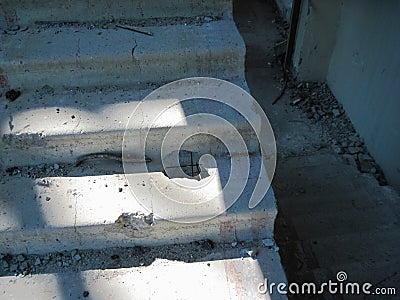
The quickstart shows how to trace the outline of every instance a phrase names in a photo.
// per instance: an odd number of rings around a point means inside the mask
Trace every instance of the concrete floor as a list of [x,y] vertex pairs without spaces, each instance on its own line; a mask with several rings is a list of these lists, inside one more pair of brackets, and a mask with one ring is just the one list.
[[[279,93],[282,74],[279,65],[273,63],[271,68],[268,63],[274,61],[273,45],[282,40],[282,28],[276,20],[277,16],[274,2],[270,0],[234,1],[235,20],[247,46],[246,69],[246,78],[252,94],[264,108],[275,131],[278,151],[278,161],[273,185],[278,203],[279,213],[275,225],[275,238],[280,248],[281,259],[289,282],[313,282],[320,283],[336,279],[336,274],[340,271],[345,271],[350,282],[368,282],[377,287],[396,287],[398,292],[400,285],[400,263],[398,246],[400,241],[399,210],[400,197],[389,187],[381,187],[371,175],[361,174],[356,167],[334,152],[327,138],[328,134],[322,123],[308,119],[304,112],[290,105],[291,99],[288,90],[275,106],[271,104]],[[323,299],[349,299],[347,295],[324,295]]]

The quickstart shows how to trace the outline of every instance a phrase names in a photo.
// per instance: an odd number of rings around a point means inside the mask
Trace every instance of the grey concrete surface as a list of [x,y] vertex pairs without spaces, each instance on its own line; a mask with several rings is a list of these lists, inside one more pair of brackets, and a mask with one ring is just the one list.
[[[2,34],[0,76],[2,98],[1,117],[2,144],[1,159],[3,169],[7,169],[0,182],[0,208],[2,219],[0,227],[0,246],[2,275],[38,273],[31,278],[0,278],[0,292],[7,297],[21,298],[20,286],[29,286],[31,298],[59,297],[64,299],[124,297],[134,294],[137,299],[158,298],[164,299],[208,297],[210,293],[224,299],[270,299],[269,295],[257,292],[258,285],[264,283],[264,277],[279,282],[286,282],[273,237],[273,228],[277,210],[272,187],[257,208],[249,210],[249,200],[263,164],[258,145],[242,116],[219,109],[207,102],[174,107],[153,135],[149,147],[159,154],[162,134],[180,117],[206,109],[219,113],[239,129],[251,153],[250,176],[240,169],[235,178],[245,179],[247,183],[238,201],[216,218],[211,218],[224,207],[232,191],[221,191],[230,175],[230,161],[212,140],[191,140],[184,146],[217,155],[217,168],[209,168],[211,184],[202,190],[184,194],[170,182],[187,178],[167,178],[154,156],[149,173],[133,172],[124,177],[122,166],[116,161],[97,159],[85,161],[79,166],[75,165],[80,155],[95,152],[121,152],[123,134],[127,120],[137,104],[147,93],[166,82],[190,76],[212,76],[229,80],[247,89],[244,74],[245,46],[231,18],[231,1],[171,1],[163,3],[155,1],[90,2],[70,1],[66,3],[24,1],[6,2],[2,3],[3,18],[0,22],[6,29]],[[111,267],[106,271],[101,271],[105,265],[112,266],[114,258],[125,254],[125,246],[134,252],[152,251],[157,256],[147,265],[130,264],[129,269]],[[176,210],[171,207],[159,206],[154,182],[163,184],[166,193],[174,194],[193,207]],[[148,103],[141,117],[134,120],[133,129],[141,129],[142,122],[170,99],[158,99]],[[115,23],[116,19],[152,32],[152,36],[114,28]],[[181,247],[194,254],[184,253],[177,257],[166,253],[168,244],[185,243],[206,240]],[[212,251],[216,244],[225,245],[223,253],[212,253],[213,257],[202,257],[199,247],[204,244]],[[205,127],[229,138],[232,132],[218,123],[204,122]],[[215,194],[219,197],[216,202],[199,209],[190,201],[210,199]],[[126,178],[138,181],[133,192],[141,188],[143,198],[140,203],[130,188]],[[249,105],[243,109],[252,111],[250,119],[260,131],[260,116],[254,114],[253,106]],[[12,99],[4,94],[12,88],[21,91],[22,95]],[[170,222],[159,217],[160,212],[169,212],[169,217],[186,223]],[[188,122],[177,134],[200,126]],[[147,199],[152,203],[147,209],[140,205]],[[239,249],[246,244],[240,241],[249,241],[250,249]],[[266,237],[271,246],[259,245]],[[285,299],[285,296],[274,295],[273,299]],[[69,251],[75,263],[69,264]],[[204,217],[211,217],[208,221],[198,222]],[[183,263],[189,255],[191,264]],[[54,261],[66,254],[63,261]],[[269,182],[264,171],[263,180]],[[172,256],[180,261],[172,263]],[[15,269],[15,258],[20,263]],[[160,262],[161,257],[171,258]],[[99,265],[99,253],[103,258]],[[83,267],[85,258],[89,262]]]
[[[381,187],[371,175],[360,173],[352,162],[343,158],[334,152],[327,136],[329,130],[322,122],[309,119],[305,113],[290,103],[294,102],[289,89],[276,105],[271,105],[281,88],[280,81],[282,74],[279,64],[274,63],[274,53],[271,46],[282,38],[279,26],[270,25],[276,19],[274,1],[252,1],[250,5],[235,0],[235,20],[247,46],[246,79],[253,96],[260,102],[269,117],[276,136],[278,152],[278,162],[273,184],[278,206],[278,216],[275,226],[275,238],[280,248],[279,252],[289,282],[313,282],[320,283],[335,279],[338,271],[346,271],[350,280],[356,282],[370,282],[375,286],[400,288],[398,249],[399,233],[399,194],[391,187]],[[346,296],[323,294],[318,299],[347,299],[351,296]],[[316,299],[312,296],[297,296],[292,299]],[[398,295],[393,297],[387,296],[388,299],[397,299]]]
[[388,1],[381,5],[371,1],[303,1],[296,42],[296,47],[293,57],[293,68],[299,81],[327,81],[335,96],[344,106],[357,131],[365,141],[367,148],[373,155],[385,173],[388,180],[395,188],[400,189],[400,170],[398,156],[400,149],[400,139],[398,129],[399,123],[397,115],[400,109],[397,99],[399,82],[398,77],[399,53],[400,45],[398,38],[387,38],[397,36],[398,24],[397,16],[400,9],[398,1]]
[[7,299],[23,299],[26,295],[26,289],[29,289],[30,299],[129,299],[233,299],[287,299],[282,295],[258,293],[258,285],[264,283],[264,274],[269,272],[271,281],[279,282],[283,275],[281,270],[276,267],[276,261],[280,261],[277,252],[263,248],[259,248],[259,257],[254,259],[247,256],[243,257],[239,253],[229,254],[232,258],[226,258],[228,252],[234,251],[227,249],[225,254],[214,251],[212,255],[191,263],[157,258],[150,266],[142,266],[120,269],[94,270],[84,270],[80,272],[72,273],[66,272],[60,273],[42,274],[24,278],[0,277],[0,294]]
[[293,68],[299,81],[325,81],[331,56],[336,40],[336,32],[338,24],[340,21],[340,1],[334,0],[329,0],[315,1],[306,0],[302,1],[299,20],[294,53],[292,58]]
[[[151,246],[190,242],[202,239],[210,239],[216,242],[227,242],[256,240],[273,237],[274,221],[277,213],[274,196],[271,188],[260,204],[252,210],[248,208],[253,185],[259,179],[254,171],[250,170],[251,174],[246,187],[237,202],[218,217],[212,218],[229,197],[228,192],[223,192],[217,200],[207,199],[220,192],[225,180],[229,175],[230,170],[222,161],[218,163],[219,176],[212,178],[213,182],[203,189],[194,191],[194,195],[187,195],[187,192],[172,184],[167,185],[175,194],[175,198],[183,203],[193,201],[195,197],[203,201],[209,200],[210,204],[200,206],[190,205],[174,209],[171,204],[166,208],[159,205],[157,190],[151,182],[158,182],[158,187],[171,181],[161,171],[128,175],[138,177],[138,185],[133,186],[132,181],[128,181],[124,174],[101,175],[102,170],[97,166],[97,172],[83,166],[78,168],[72,167],[69,173],[63,165],[58,166],[65,171],[63,177],[48,176],[34,179],[20,175],[4,177],[0,184],[0,210],[2,214],[2,221],[0,225],[0,253],[12,253],[17,254],[22,252],[39,253],[78,249],[96,249],[119,246]],[[143,207],[143,200],[137,199],[138,195],[151,199],[152,207]],[[164,209],[168,211],[173,222],[159,218],[160,212],[165,217]],[[208,217],[209,220],[200,222],[195,219]],[[152,214],[148,223],[143,217],[148,217]]]
[[275,0],[276,4],[278,7],[282,16],[285,21],[290,23],[291,14],[292,10],[292,0]]
[[110,84],[131,87],[145,83],[164,83],[183,78],[197,76],[216,77],[230,79],[243,73],[245,49],[243,42],[232,20],[224,20],[195,25],[178,24],[174,25],[145,27],[145,30],[153,32],[153,37],[119,28],[89,28],[77,26],[71,26],[43,28],[39,27],[17,32],[15,35],[1,33],[0,69],[4,79],[1,88],[4,93],[6,88],[22,89],[25,91],[48,85],[54,88],[98,87]]
[[5,0],[0,3],[1,12],[0,21],[2,29],[16,25],[25,26],[37,21],[42,22],[86,22],[103,20],[136,19],[165,18],[202,16],[218,16],[230,18],[231,12],[231,2],[227,0],[219,0],[183,1],[179,0],[167,1],[152,1],[138,0],[130,1],[126,0],[118,1],[95,0],[85,1],[76,0],[68,1],[46,1],[24,0],[10,1],[12,0]]
[[400,191],[400,133],[398,129],[400,125],[399,116],[400,110],[399,93],[400,81],[399,77],[400,55],[400,39],[397,38],[399,25],[398,15],[400,11],[400,5],[398,1],[387,1],[379,4],[372,1],[346,1],[340,8],[341,12],[340,23],[337,32],[336,43],[329,66],[327,81],[335,95],[344,106],[349,116],[357,130],[364,139],[369,150],[382,167],[389,182]]
[[[3,103],[0,119],[5,120],[0,128],[4,138],[0,141],[1,149],[0,165],[3,169],[16,166],[62,163],[74,163],[83,155],[100,152],[121,152],[122,143],[126,128],[130,130],[128,136],[138,135],[144,128],[149,128],[151,119],[137,118],[132,119],[127,127],[128,123],[139,102],[152,91],[151,85],[139,90],[101,89],[89,91],[75,90],[56,92],[48,86],[31,93],[25,92],[16,101]],[[191,106],[196,107],[197,112],[214,113],[210,103],[186,101],[182,104],[178,103],[166,112],[170,117],[159,123],[147,137],[148,157],[152,159],[154,164],[161,154],[159,145],[167,131],[179,120],[196,112]],[[235,127],[241,132],[250,152],[258,150],[258,143],[254,142],[254,134],[248,122],[238,114],[219,107],[219,113],[224,114]],[[146,117],[155,116],[175,101],[168,99],[159,99],[142,103],[140,107],[147,111]],[[211,130],[217,134],[229,136],[233,129],[220,121],[208,122],[205,130]],[[186,146],[194,149],[198,152],[205,152],[212,143],[206,139],[199,146],[197,141],[187,142]],[[189,122],[186,127],[176,131],[175,135],[196,131],[197,125]],[[249,107],[249,120],[258,125],[260,117]],[[135,141],[130,150],[139,153],[140,146]],[[245,83],[241,80],[234,80],[238,84],[245,87]],[[218,154],[215,149],[214,154],[221,155],[221,150]],[[146,138],[139,135],[138,139]]]

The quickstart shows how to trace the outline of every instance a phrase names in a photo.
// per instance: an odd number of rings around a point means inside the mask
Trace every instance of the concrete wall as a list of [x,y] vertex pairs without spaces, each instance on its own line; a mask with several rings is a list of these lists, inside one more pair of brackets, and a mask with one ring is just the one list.
[[368,149],[381,166],[390,184],[400,190],[400,17],[400,1],[396,0],[377,1],[373,0],[345,0],[341,6],[341,11],[336,34],[336,44],[333,50],[327,72],[327,82],[338,100],[343,104],[356,129],[364,139]]
[[299,79],[303,81],[325,81],[332,52],[335,44],[337,25],[339,19],[340,9],[340,0],[303,0],[302,3],[296,38],[296,44],[293,56],[293,68]]

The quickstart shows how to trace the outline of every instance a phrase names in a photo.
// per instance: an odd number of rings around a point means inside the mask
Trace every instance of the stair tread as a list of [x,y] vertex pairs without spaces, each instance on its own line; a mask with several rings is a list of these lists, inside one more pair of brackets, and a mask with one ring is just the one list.
[[[264,299],[269,296],[258,292],[258,285],[264,282],[264,277],[268,275],[268,282],[285,282],[285,276],[281,270],[279,255],[272,250],[262,249],[263,260],[256,260],[249,257],[242,258],[235,256],[227,258],[216,253],[215,258],[204,258],[204,260],[189,263],[181,261],[173,261],[165,259],[156,259],[151,265],[126,268],[102,270],[98,269],[59,273],[39,274],[22,278],[8,276],[0,278],[0,293],[5,297],[10,298],[21,299],[26,296],[26,287],[29,287],[30,299],[49,299],[55,297],[64,299],[81,299],[85,290],[90,299],[149,299],[206,299]],[[287,299],[284,295],[277,294],[275,290],[274,299]]]
[[[163,118],[158,118],[156,123],[151,123],[151,128],[157,128],[160,132],[147,137],[147,143],[156,144],[160,142],[168,129],[174,126],[180,119],[196,113],[217,113],[240,131],[244,130],[242,136],[246,142],[251,133],[247,134],[250,121],[257,125],[260,117],[248,107],[248,122],[235,111],[228,107],[218,104],[218,112],[212,108],[216,105],[203,100],[198,100],[194,106],[177,103],[165,112],[165,108],[177,101],[173,99],[165,99],[149,100],[139,105],[146,111],[146,116],[130,118],[140,101],[153,91],[154,85],[141,89],[120,89],[116,88],[107,90],[100,89],[89,91],[81,90],[55,91],[48,85],[33,92],[25,92],[14,102],[4,102],[0,110],[0,118],[7,121],[0,128],[2,138],[0,142],[1,150],[0,164],[5,168],[9,167],[45,163],[74,162],[82,155],[99,152],[121,152],[123,137],[129,121],[129,129],[133,131],[142,132],[148,128],[150,120],[163,112]],[[203,125],[215,133],[220,132],[221,137],[232,131],[219,119],[215,118]],[[197,123],[186,122],[184,127],[177,127],[181,132],[198,131]],[[245,82],[237,78],[235,83],[246,88]]]
[[[15,176],[5,176],[0,184],[0,210],[2,214],[2,222],[0,226],[0,253],[23,251],[25,244],[33,251],[48,252],[57,249],[91,248],[142,244],[147,245],[191,241],[206,236],[217,240],[224,239],[226,234],[229,238],[247,239],[253,235],[272,236],[273,224],[276,213],[275,200],[271,188],[261,203],[253,209],[248,209],[248,203],[252,190],[252,186],[259,178],[257,172],[250,172],[250,178],[245,174],[239,175],[250,182],[244,189],[239,199],[222,215],[212,218],[223,209],[231,191],[220,190],[225,178],[223,174],[230,171],[226,164],[228,159],[220,159],[218,170],[221,175],[212,177],[210,183],[204,188],[184,193],[161,172],[130,174],[129,186],[125,174],[98,175],[105,171],[96,166],[99,162],[78,167],[59,166],[57,170],[47,169],[49,175],[31,178],[22,173]],[[171,203],[167,206],[158,200],[159,195],[153,191],[161,188],[165,185],[173,195],[186,195],[178,201],[188,202],[201,200],[204,205],[175,206]],[[144,222],[140,215],[150,216],[150,203],[145,209],[136,197],[142,197],[151,201],[151,211],[155,213],[154,225]],[[169,216],[176,220],[195,220],[193,223],[176,223],[158,218],[158,213]],[[66,171],[58,177],[50,175],[61,171]],[[125,214],[134,214],[132,219],[125,219]],[[195,221],[204,218],[209,220],[201,222]],[[85,236],[85,241],[81,240],[80,236]],[[97,170],[99,174],[95,175],[93,170]],[[260,159],[254,156],[253,160]]]
[[38,30],[32,29],[13,35],[2,34],[1,41],[3,51],[0,52],[1,67],[8,81],[9,86],[30,89],[47,84],[54,86],[74,87],[107,85],[111,82],[123,85],[144,82],[151,82],[160,83],[192,76],[217,76],[226,78],[240,74],[244,65],[245,47],[243,41],[232,20],[221,20],[204,24],[200,26],[179,24],[178,25],[145,27],[144,29],[152,32],[153,36],[146,35],[119,28],[111,29],[93,29],[82,27],[72,27],[50,28]]

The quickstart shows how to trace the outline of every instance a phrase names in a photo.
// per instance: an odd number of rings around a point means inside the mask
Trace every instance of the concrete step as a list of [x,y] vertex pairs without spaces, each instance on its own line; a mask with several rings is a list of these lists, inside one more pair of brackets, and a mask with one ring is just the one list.
[[25,26],[37,22],[85,22],[106,21],[124,19],[136,19],[140,20],[154,18],[173,18],[203,16],[210,16],[229,17],[232,13],[232,3],[228,0],[211,0],[189,1],[176,0],[166,1],[126,0],[119,1],[93,0],[87,1],[75,0],[63,1],[59,0],[55,1],[42,1],[28,0],[8,1],[0,1],[0,22],[1,28],[11,27],[16,25]]
[[[136,117],[128,123],[139,102],[147,96],[155,87],[149,87],[135,90],[101,89],[89,91],[77,89],[55,92],[49,85],[30,93],[23,93],[15,102],[3,101],[0,111],[0,118],[4,120],[0,130],[1,135],[0,148],[0,165],[4,169],[17,166],[62,163],[76,163],[82,155],[103,152],[121,153],[125,130],[129,129],[130,134],[134,133],[147,145],[146,154],[154,163],[159,162],[161,155],[161,144],[170,127],[174,127],[175,135],[203,132],[212,132],[221,137],[234,140],[236,136],[232,130],[238,130],[250,153],[259,151],[258,142],[249,122],[256,126],[260,126],[260,116],[249,107],[247,112],[250,119],[247,120],[236,111],[225,105],[202,99],[194,99],[172,105],[175,100],[165,99],[153,99],[142,102],[140,108],[146,113]],[[194,138],[185,143],[186,150],[217,155],[224,155],[226,151],[215,138],[202,136],[200,141]],[[228,125],[220,120],[209,120],[200,127],[197,122],[185,121],[185,126],[175,125],[179,121],[200,113],[216,114],[232,125]],[[136,138],[130,151],[140,153],[140,144]],[[155,124],[150,124],[152,119],[162,113],[164,117]],[[245,87],[245,82],[237,78],[236,83]],[[144,132],[150,128],[151,130],[147,136],[138,134]]]
[[[250,175],[240,173],[232,175],[236,183],[246,179],[247,183],[235,204],[228,201],[235,189],[225,189],[230,170],[229,159],[219,159],[214,173],[219,174],[196,182],[201,185],[204,180],[210,180],[208,184],[201,188],[188,191],[175,184],[173,180],[156,171],[142,174],[129,174],[128,177],[118,172],[121,167],[110,162],[92,161],[78,166],[42,166],[39,174],[30,168],[21,169],[12,176],[4,176],[0,184],[0,209],[1,213],[0,236],[0,253],[20,253],[29,249],[29,253],[45,253],[56,251],[78,249],[94,249],[118,246],[150,246],[166,244],[183,243],[207,238],[217,242],[229,242],[268,238],[272,238],[276,208],[273,192],[270,188],[262,202],[253,209],[249,209],[249,200],[256,182],[267,178],[259,178],[256,163],[251,163]],[[165,204],[156,189],[161,189],[171,194],[181,205]],[[252,158],[255,162],[261,158],[256,156]]]
[[[13,276],[0,277],[0,294],[7,299],[24,299],[26,295],[26,290],[29,286],[29,299],[165,299],[287,299],[285,295],[278,294],[276,288],[271,295],[258,292],[258,286],[264,282],[286,283],[285,276],[280,266],[278,253],[265,248],[260,248],[256,260],[238,252],[232,254],[233,250],[220,253],[214,250],[212,255],[207,256],[193,262],[176,261],[157,258],[148,266],[135,266],[127,268],[113,269],[89,269],[76,272],[66,272],[38,274],[22,278]],[[86,259],[83,255],[82,262]]]
[[244,43],[232,20],[222,20],[195,25],[178,24],[174,25],[142,27],[144,30],[152,32],[153,36],[146,35],[115,27],[109,29],[97,28],[88,28],[84,26],[71,26],[43,28],[35,28],[19,32],[15,35],[1,34],[0,70],[3,78],[2,87],[26,90],[31,90],[44,85],[49,85],[56,88],[97,87],[106,86],[110,84],[121,86],[132,86],[145,83],[164,83],[187,77],[206,76],[227,79],[243,74],[245,51]]

